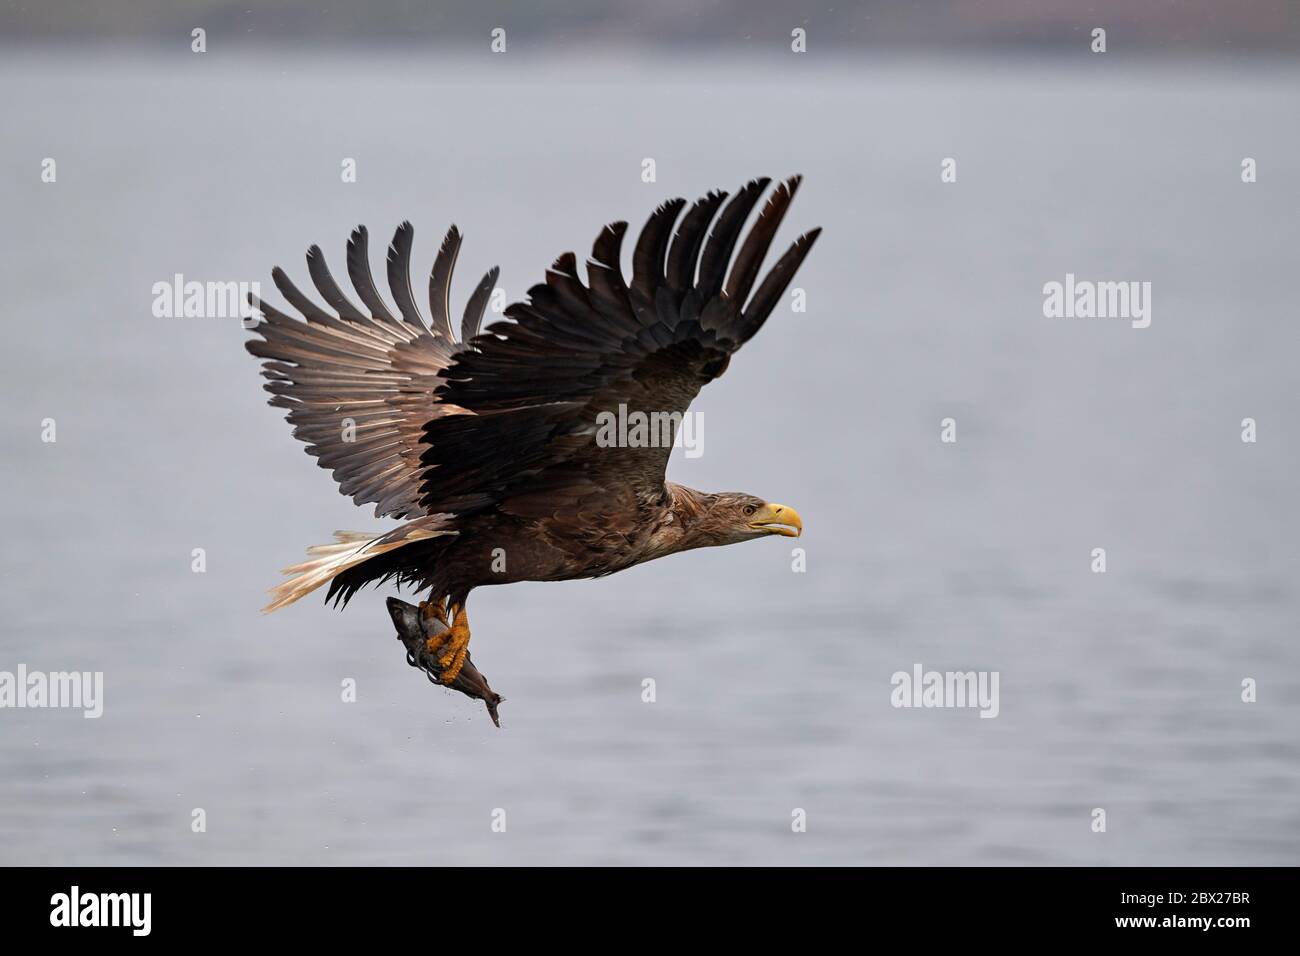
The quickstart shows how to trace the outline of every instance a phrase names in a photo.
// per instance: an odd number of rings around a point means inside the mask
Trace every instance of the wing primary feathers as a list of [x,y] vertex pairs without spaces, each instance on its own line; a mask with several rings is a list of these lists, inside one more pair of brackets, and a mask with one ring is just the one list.
[[767,201],[757,221],[750,231],[741,247],[728,279],[724,294],[738,311],[743,308],[770,244],[801,182],[801,176],[794,176],[777,187]]
[[499,276],[499,266],[493,266],[484,276],[468,300],[463,318],[461,330],[461,343],[467,343],[477,334],[490,297]]
[[759,330],[780,299],[822,230],[818,227],[799,237],[781,257],[769,272],[750,301],[742,316],[739,343],[743,344]]
[[575,253],[570,251],[564,253],[555,260],[546,274],[546,283],[560,308],[567,318],[560,324],[567,327],[576,319],[578,327],[591,325],[586,319],[593,311],[587,288],[579,278]]
[[621,247],[628,225],[625,221],[617,221],[604,227],[594,242],[591,257],[587,263],[587,270],[590,299],[603,317],[624,334],[637,334],[641,325],[630,312],[629,291],[621,267]]
[[450,317],[450,282],[462,241],[462,235],[454,224],[448,229],[431,270],[429,285],[429,294],[432,332],[436,336],[445,336],[450,342],[454,337]]
[[387,276],[392,295],[404,320],[410,325],[423,332],[427,330],[412,292],[410,282],[410,262],[414,231],[413,227],[409,221],[404,221],[399,225],[389,246],[387,257]]
[[309,322],[337,329],[347,329],[347,325],[324,310],[300,291],[284,271],[278,266],[272,270],[272,279],[277,288],[287,301],[303,315]]
[[667,278],[669,286],[677,293],[683,293],[694,286],[698,259],[708,227],[720,206],[727,196],[727,192],[715,191],[695,202],[682,221],[673,239],[668,253]]
[[368,230],[362,224],[352,232],[347,247],[347,264],[349,275],[356,291],[375,319],[396,324],[398,320],[387,307],[380,295],[374,281],[371,271],[368,249]]
[[607,269],[618,286],[626,293],[626,284],[621,267],[621,247],[628,225],[627,221],[616,221],[605,226],[593,244],[592,259]]
[[709,235],[701,255],[697,287],[701,301],[706,301],[716,296],[721,289],[736,241],[743,226],[757,200],[770,183],[770,178],[761,177],[746,184],[726,206]]
[[653,303],[655,290],[664,280],[665,256],[674,225],[686,201],[680,197],[665,202],[653,212],[638,238],[633,255],[633,277],[631,291],[639,296],[646,304]]
[[307,253],[308,269],[314,284],[326,302],[336,310],[341,318],[356,322],[367,323],[368,319],[347,297],[334,279],[328,268],[322,251],[318,245],[312,245]]

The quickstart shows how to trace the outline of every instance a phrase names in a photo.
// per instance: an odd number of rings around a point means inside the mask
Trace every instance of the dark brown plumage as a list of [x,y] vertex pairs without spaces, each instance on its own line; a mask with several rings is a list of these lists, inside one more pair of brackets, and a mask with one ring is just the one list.
[[801,530],[798,513],[745,494],[698,492],[664,480],[670,445],[609,446],[597,440],[597,422],[621,409],[681,416],[704,385],[721,375],[735,352],[763,326],[819,234],[815,229],[797,239],[758,283],[761,265],[800,182],[797,176],[774,189],[742,243],[741,230],[770,181],[752,180],[733,197],[713,192],[691,205],[674,199],[655,210],[634,244],[630,283],[619,265],[626,223],[611,223],[596,238],[584,286],[572,252],[555,259],[544,280],[482,333],[477,332],[498,274],[494,267],[469,296],[458,341],[454,338],[449,291],[462,236],[451,227],[431,268],[428,323],[421,314],[409,281],[413,227],[403,222],[388,249],[387,276],[396,312],[385,303],[372,279],[365,227],[355,229],[348,244],[347,269],[361,306],[354,305],[331,276],[317,246],[307,253],[312,282],[333,313],[310,301],[278,267],[272,274],[278,289],[305,322],[254,300],[263,317],[246,347],[263,361],[273,405],[286,408],[295,434],[358,504],[375,503],[377,515],[412,520],[385,534],[339,533],[337,543],[312,549],[313,559],[288,570],[296,576],[276,589],[269,611],[329,583],[328,597],[345,603],[364,584],[390,579],[430,590],[430,602],[449,602],[450,639],[444,665],[454,679],[469,639],[464,603],[471,589],[488,584],[598,577],[669,553]]

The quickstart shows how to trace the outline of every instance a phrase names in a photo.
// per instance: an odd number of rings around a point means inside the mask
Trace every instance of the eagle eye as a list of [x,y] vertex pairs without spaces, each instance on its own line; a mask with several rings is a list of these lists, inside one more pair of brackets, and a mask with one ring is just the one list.
[[756,506],[751,504],[747,505],[742,509],[745,516],[750,516],[754,514],[756,510]]

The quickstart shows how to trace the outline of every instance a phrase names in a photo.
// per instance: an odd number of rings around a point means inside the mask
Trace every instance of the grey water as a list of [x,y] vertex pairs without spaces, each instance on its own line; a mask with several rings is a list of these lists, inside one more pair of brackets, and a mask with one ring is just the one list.
[[[1296,274],[1300,75],[1293,65],[1021,59],[919,60],[614,57],[592,61],[525,56],[88,53],[7,50],[4,59],[2,449],[0,669],[103,671],[104,711],[0,709],[0,864],[1293,864],[1300,861],[1300,638]],[[431,686],[405,663],[378,592],[366,590],[341,614],[314,597],[268,617],[258,611],[279,570],[336,530],[390,527],[342,497],[270,407],[237,319],[153,317],[153,284],[186,279],[269,283],[276,263],[305,284],[304,249],[319,242],[338,272],[348,229],[367,222],[377,263],[392,228],[409,217],[425,264],[451,221],[464,229],[458,298],[494,263],[514,300],[566,249],[584,255],[605,221],[641,222],[659,200],[798,172],[807,177],[781,235],[825,227],[798,279],[807,311],[784,304],[695,405],[706,425],[700,458],[674,453],[668,477],[705,490],[744,490],[799,509],[806,534],[677,556],[598,581],[482,589],[470,602],[474,659],[506,699],[498,731],[478,703]],[[1043,285],[1066,277],[1152,282],[1152,323],[1044,317]],[[999,673],[1000,713],[891,706],[891,675],[914,668]],[[1258,182],[1242,183],[1244,157],[1257,160]],[[1241,441],[1243,418],[1256,420],[1257,442]]]

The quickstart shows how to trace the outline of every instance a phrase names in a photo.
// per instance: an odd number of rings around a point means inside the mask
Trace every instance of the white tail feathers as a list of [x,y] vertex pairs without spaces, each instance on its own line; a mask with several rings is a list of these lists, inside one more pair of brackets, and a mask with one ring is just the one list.
[[272,601],[262,610],[266,614],[291,604],[325,584],[342,572],[373,557],[417,541],[449,533],[445,531],[434,531],[408,525],[388,533],[335,531],[335,543],[312,546],[307,550],[312,559],[284,569],[283,573],[292,577],[270,590]]

